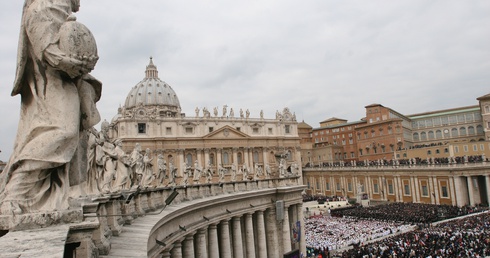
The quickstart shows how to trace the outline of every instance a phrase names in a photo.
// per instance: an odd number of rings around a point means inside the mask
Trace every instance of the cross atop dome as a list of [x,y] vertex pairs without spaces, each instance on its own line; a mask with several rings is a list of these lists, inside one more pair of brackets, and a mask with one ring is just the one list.
[[157,68],[154,64],[153,62],[153,58],[151,56],[150,58],[150,62],[148,66],[146,68],[146,77],[147,79],[152,78],[158,78],[158,72]]

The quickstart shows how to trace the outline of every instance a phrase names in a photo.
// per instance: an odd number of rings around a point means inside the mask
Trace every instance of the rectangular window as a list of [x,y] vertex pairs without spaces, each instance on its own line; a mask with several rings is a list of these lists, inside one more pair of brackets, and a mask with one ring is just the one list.
[[454,148],[455,153],[459,153],[459,148],[460,147],[456,146]]
[[353,152],[349,153],[351,154],[351,158],[355,158],[355,153]]
[[441,186],[441,196],[444,198],[449,198],[447,187],[448,186]]
[[403,182],[404,186],[404,195],[409,196],[410,196],[410,187],[408,181],[405,181]]
[[166,133],[167,135],[171,135],[172,133],[172,128],[170,127],[166,127]]
[[324,188],[328,191],[330,191],[330,187],[329,182],[326,182],[326,188]]
[[464,148],[464,152],[468,152],[468,147],[469,146],[465,145],[462,147]]
[[428,189],[427,185],[422,185],[421,191],[422,189],[422,193],[421,193],[423,197],[427,197],[429,196]]
[[241,131],[241,127],[236,127],[237,132],[238,131]]
[[290,134],[290,125],[285,125],[285,132],[286,134]]
[[270,136],[271,135],[273,134],[273,129],[272,128],[268,128],[268,132]]
[[138,123],[138,133],[141,134],[145,134],[146,132],[146,123]]
[[185,130],[186,134],[193,134],[193,127],[186,127]]
[[379,188],[377,183],[374,183],[373,186],[373,192],[377,194],[378,192],[379,194]]
[[480,144],[480,150],[483,151],[484,151],[484,145],[482,144]]
[[390,182],[389,181],[388,188],[388,193],[391,195],[395,194],[394,193],[394,188],[392,183]]
[[259,128],[253,128],[253,132],[254,134],[258,134],[259,132]]
[[214,131],[214,127],[209,127],[209,132],[213,132]]
[[473,151],[478,151],[478,147],[475,143],[473,146]]
[[352,192],[352,183],[350,182],[348,182],[348,191],[351,192]]
[[339,191],[340,191],[340,184],[338,181],[336,184],[336,190]]

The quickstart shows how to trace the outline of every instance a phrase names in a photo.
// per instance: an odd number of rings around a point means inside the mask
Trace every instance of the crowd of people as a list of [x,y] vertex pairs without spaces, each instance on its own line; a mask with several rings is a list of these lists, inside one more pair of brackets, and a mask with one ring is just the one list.
[[379,257],[381,258],[398,257],[490,257],[490,218],[489,213],[485,213],[448,222],[442,223],[432,227],[417,230],[384,239],[375,243],[364,245],[355,245],[353,249],[344,251],[341,255],[342,258],[348,258]]
[[380,221],[390,221],[407,223],[412,224],[425,224],[456,217],[461,216],[479,211],[482,208],[465,206],[461,207],[446,205],[440,205],[417,203],[404,203],[396,202],[382,205],[367,207],[359,207],[351,209],[339,210],[332,210],[332,216],[337,216],[341,217],[344,216],[362,219],[372,219]]
[[[483,215],[471,215],[487,209],[483,207],[458,207],[454,206],[414,203],[391,203],[387,204],[369,207],[349,207],[342,209],[332,210],[327,214],[322,214],[305,219],[305,232],[307,248],[307,257],[316,257],[320,254],[324,257],[330,257],[331,253],[336,253],[342,257],[433,257],[483,257],[490,254],[490,233],[484,233],[490,229],[489,215],[486,211]],[[437,222],[450,219],[454,220],[447,222]],[[456,219],[462,216],[468,217],[463,219]],[[377,241],[374,245],[366,243]],[[348,249],[354,247],[344,252],[338,251]]]

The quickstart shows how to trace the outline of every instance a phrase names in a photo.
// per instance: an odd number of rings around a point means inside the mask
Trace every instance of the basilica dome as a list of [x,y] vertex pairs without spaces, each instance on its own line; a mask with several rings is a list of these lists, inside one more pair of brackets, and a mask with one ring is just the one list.
[[157,107],[161,108],[166,107],[170,109],[180,110],[180,102],[175,92],[172,87],[158,77],[158,72],[157,68],[153,63],[152,58],[150,58],[150,62],[146,69],[146,77],[131,89],[127,96],[124,107],[127,109],[144,106],[148,107],[149,106]]

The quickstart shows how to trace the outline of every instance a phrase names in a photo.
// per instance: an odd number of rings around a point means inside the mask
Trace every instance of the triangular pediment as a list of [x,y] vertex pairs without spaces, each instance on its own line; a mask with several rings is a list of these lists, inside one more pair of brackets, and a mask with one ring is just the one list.
[[206,138],[212,138],[227,139],[246,138],[250,138],[250,136],[242,132],[237,130],[234,128],[230,126],[224,126],[224,127],[217,129],[205,136],[203,137]]

